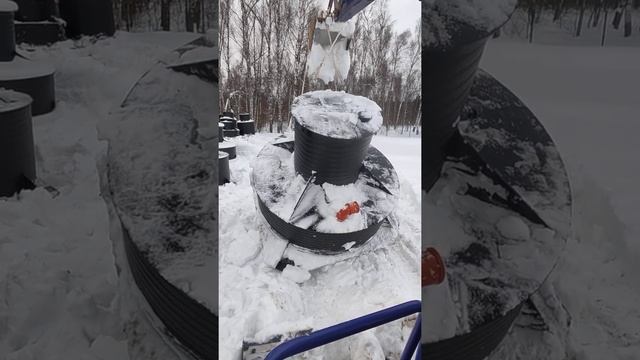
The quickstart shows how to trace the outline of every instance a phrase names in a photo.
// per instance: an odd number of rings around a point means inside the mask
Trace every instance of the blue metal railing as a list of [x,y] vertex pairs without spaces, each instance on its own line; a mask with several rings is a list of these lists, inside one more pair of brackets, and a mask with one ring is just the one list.
[[[275,348],[266,356],[265,360],[281,360],[350,336],[408,316],[417,313],[421,313],[421,301],[414,300],[379,311],[323,329],[286,341]],[[419,347],[421,332],[421,318],[419,314],[416,322],[403,351],[400,360],[411,360],[412,354],[417,353],[416,360],[420,360],[420,351]]]

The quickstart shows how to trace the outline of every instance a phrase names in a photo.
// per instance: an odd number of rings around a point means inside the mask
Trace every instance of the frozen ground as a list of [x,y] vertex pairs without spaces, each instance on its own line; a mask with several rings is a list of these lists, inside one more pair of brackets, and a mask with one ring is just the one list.
[[636,359],[640,358],[640,263],[636,260],[640,254],[640,192],[637,185],[640,181],[640,170],[637,159],[640,143],[639,131],[640,69],[640,47],[614,47],[578,46],[532,45],[504,40],[490,42],[481,65],[514,91],[537,115],[555,140],[568,168],[574,199],[574,236],[569,242],[564,255],[552,278],[552,288],[566,308],[571,320],[567,334],[561,334],[559,328],[543,335],[516,327],[495,359]]
[[28,56],[52,63],[57,69],[56,77],[57,107],[53,113],[33,118],[38,172],[41,180],[59,190],[59,196],[55,197],[43,189],[23,192],[17,197],[0,200],[0,316],[0,360],[65,359],[115,360],[138,359],[166,359],[175,358],[149,328],[147,321],[135,303],[136,296],[128,283],[118,283],[114,254],[110,238],[108,209],[100,194],[100,163],[105,155],[106,144],[98,140],[96,127],[123,98],[135,81],[162,55],[194,38],[194,34],[138,34],[118,33],[116,37],[97,41],[65,41],[49,48],[21,49]]
[[[373,143],[393,162],[401,182],[400,204],[398,208],[401,225],[400,236],[385,247],[359,257],[321,268],[305,274],[279,272],[264,263],[261,254],[268,252],[268,244],[263,241],[268,232],[259,222],[252,191],[249,181],[250,165],[262,146],[277,136],[273,134],[259,134],[250,137],[233,139],[237,144],[238,158],[231,160],[232,183],[220,188],[220,282],[220,359],[238,359],[243,339],[263,341],[274,335],[311,328],[318,329],[403,302],[420,298],[418,266],[420,243],[420,138],[412,138],[375,136]],[[398,358],[412,324],[400,321],[354,339],[328,346],[311,355],[311,359],[327,358],[336,359],[365,359],[362,351],[368,343],[374,349],[382,350],[391,358]]]

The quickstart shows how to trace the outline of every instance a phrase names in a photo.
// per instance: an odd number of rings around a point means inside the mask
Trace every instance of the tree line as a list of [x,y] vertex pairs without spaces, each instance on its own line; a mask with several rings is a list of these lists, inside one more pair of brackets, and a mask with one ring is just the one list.
[[220,98],[220,109],[251,113],[259,129],[272,132],[283,132],[290,121],[290,106],[296,96],[308,91],[329,88],[367,97],[378,103],[383,110],[384,124],[401,132],[418,130],[421,117],[421,63],[420,26],[417,22],[413,31],[396,32],[388,10],[389,2],[385,0],[376,1],[353,19],[356,23],[356,30],[350,45],[351,59],[351,68],[346,80],[327,85],[306,76],[306,64],[312,30],[309,25],[317,13],[316,0],[220,0],[220,49],[221,53],[220,70],[221,75]]
[[203,33],[208,29],[216,26],[218,15],[218,0],[113,0],[114,14],[116,26],[119,30],[132,31],[182,31]]
[[[585,27],[602,28],[602,35],[601,44],[604,45],[606,38],[607,27],[611,27],[616,30],[621,29],[625,37],[631,36],[634,31],[632,12],[640,9],[640,0],[518,0],[518,8],[527,13],[527,37],[530,43],[534,41],[535,28],[544,14],[552,14],[553,22],[561,22],[567,19],[575,21],[575,36],[580,38]],[[636,31],[640,33],[640,27]]]

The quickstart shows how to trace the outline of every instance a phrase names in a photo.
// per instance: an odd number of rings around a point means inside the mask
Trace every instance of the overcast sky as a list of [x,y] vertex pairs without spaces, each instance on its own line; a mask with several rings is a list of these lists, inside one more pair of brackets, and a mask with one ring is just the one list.
[[[397,32],[401,32],[408,29],[412,31],[414,27],[421,15],[421,1],[417,0],[388,0],[388,6]],[[329,0],[317,0],[323,9],[328,5]]]
[[395,23],[396,30],[400,32],[408,29],[413,30],[418,20],[421,16],[421,2],[418,0],[389,0],[388,2],[391,15]]

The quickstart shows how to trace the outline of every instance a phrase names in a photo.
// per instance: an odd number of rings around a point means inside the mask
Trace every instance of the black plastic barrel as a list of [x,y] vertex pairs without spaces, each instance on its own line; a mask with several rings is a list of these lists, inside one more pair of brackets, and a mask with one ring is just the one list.
[[222,114],[223,117],[226,117],[235,118],[235,116],[234,112],[228,111],[224,111]]
[[36,116],[50,112],[55,108],[55,90],[54,73],[52,72],[49,74],[42,74],[31,78],[4,80],[0,79],[0,88],[8,89],[27,94],[33,99],[32,107],[32,115]]
[[28,95],[0,89],[0,197],[10,196],[30,186],[36,178],[36,172],[31,112],[31,99]]
[[240,113],[239,116],[239,120],[242,121],[246,121],[251,120],[251,115],[248,113]]
[[239,131],[236,127],[235,129],[224,129],[223,132],[224,137],[235,137],[239,136]]
[[250,135],[255,134],[255,121],[251,120],[247,120],[249,121],[238,121],[237,126],[239,130],[240,135]]
[[85,35],[89,36],[100,35],[112,36],[115,32],[115,27],[112,0],[59,0],[60,15],[67,22],[66,33],[69,38],[77,38]]
[[15,41],[14,18],[14,12],[0,12],[0,62],[12,61],[15,55]]
[[[437,13],[440,20],[445,22],[446,31],[449,36],[446,41],[423,42],[423,119],[423,148],[422,155],[423,189],[428,191],[439,178],[445,157],[444,148],[455,132],[455,124],[466,101],[477,71],[487,41],[500,27],[490,30],[482,30],[442,13],[446,10],[424,4],[428,11]],[[429,31],[435,28],[425,23],[422,31]],[[423,13],[423,21],[429,21],[433,17],[427,16]]]
[[444,146],[456,131],[454,125],[459,116],[471,88],[489,34],[484,34],[479,38],[469,27],[465,27],[465,31],[459,37],[454,45],[434,48],[427,47],[423,49],[423,105],[424,110],[423,133],[423,187],[428,191],[439,177],[444,159]]
[[229,130],[236,129],[236,120],[226,119],[224,120],[223,120],[220,122],[224,125],[224,129],[226,130]]
[[229,160],[229,156],[226,152],[219,151],[218,169],[219,179],[219,185],[223,185],[230,182],[230,173]]
[[315,183],[328,183],[336,185],[345,185],[354,183],[358,176],[372,139],[373,134],[351,139],[332,138],[314,132],[300,124],[295,120],[295,141],[294,164],[296,172],[308,180],[314,173],[316,178]]
[[236,146],[236,145],[229,142],[221,142],[223,143],[219,143],[219,151],[222,152],[227,153],[229,156],[229,160],[235,159],[237,155]]

